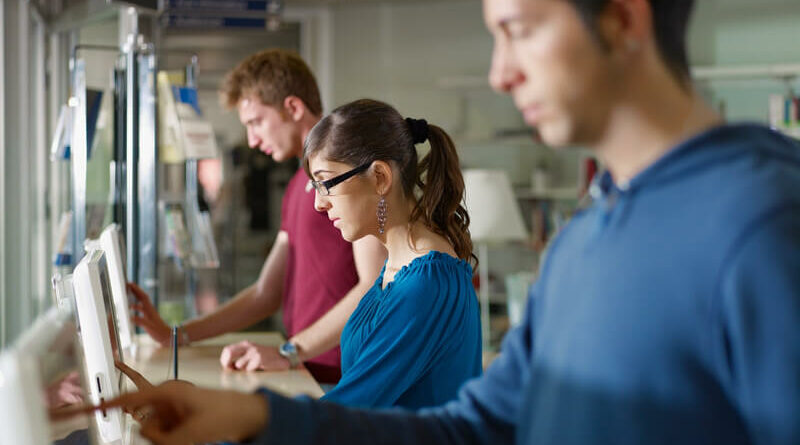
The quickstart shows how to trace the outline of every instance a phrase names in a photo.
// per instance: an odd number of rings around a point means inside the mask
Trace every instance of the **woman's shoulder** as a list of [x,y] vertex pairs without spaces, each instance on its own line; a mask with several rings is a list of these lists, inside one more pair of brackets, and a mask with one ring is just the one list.
[[401,269],[402,272],[404,269],[409,273],[418,273],[421,271],[435,271],[450,268],[462,269],[471,273],[472,269],[469,262],[456,256],[452,253],[439,250],[431,250],[415,258]]
[[432,250],[418,257],[399,270],[394,278],[395,286],[411,290],[422,288],[430,291],[434,289],[437,283],[441,283],[466,280],[471,282],[472,272],[472,267],[469,262],[444,252],[436,250]]

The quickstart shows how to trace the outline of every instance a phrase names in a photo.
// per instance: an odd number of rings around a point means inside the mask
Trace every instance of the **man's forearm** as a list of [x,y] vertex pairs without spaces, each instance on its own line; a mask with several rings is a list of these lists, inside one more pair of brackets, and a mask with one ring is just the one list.
[[243,329],[252,325],[272,315],[279,308],[279,304],[266,304],[257,297],[256,285],[252,285],[235,294],[234,298],[212,313],[187,322],[184,326],[186,333],[192,342]]
[[[294,445],[321,444],[338,445],[342,444],[399,445],[417,444],[422,445],[484,445],[488,443],[513,443],[513,430],[505,426],[503,434],[491,434],[487,431],[481,431],[481,419],[472,418],[472,423],[464,417],[441,408],[421,414],[399,409],[389,410],[364,410],[341,406],[333,403],[322,403],[303,397],[291,399],[266,391],[263,395],[268,401],[269,417],[259,435],[251,438],[249,443],[256,445],[266,444],[277,445],[290,444]],[[486,440],[487,436],[496,440]]]
[[283,288],[288,252],[288,235],[282,231],[278,234],[257,280],[254,284],[237,293],[233,299],[212,313],[189,322],[184,325],[184,330],[190,341],[196,341],[245,328],[275,313],[282,303]]
[[289,340],[296,345],[300,361],[307,361],[331,349],[339,344],[341,333],[345,324],[365,293],[369,290],[371,284],[359,282],[330,310],[310,326],[295,335]]

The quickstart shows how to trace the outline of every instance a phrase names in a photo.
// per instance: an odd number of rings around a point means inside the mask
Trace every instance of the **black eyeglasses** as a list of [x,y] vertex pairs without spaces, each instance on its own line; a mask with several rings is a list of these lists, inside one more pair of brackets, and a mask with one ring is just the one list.
[[322,196],[326,196],[330,195],[330,189],[348,179],[364,171],[373,163],[370,161],[342,174],[330,179],[322,181],[311,181],[312,185],[318,194]]

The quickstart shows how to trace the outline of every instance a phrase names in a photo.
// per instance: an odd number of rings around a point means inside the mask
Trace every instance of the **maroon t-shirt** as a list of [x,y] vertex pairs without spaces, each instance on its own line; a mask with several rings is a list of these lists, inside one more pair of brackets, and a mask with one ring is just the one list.
[[[289,248],[283,298],[283,322],[290,337],[311,325],[334,306],[354,287],[358,280],[353,255],[352,244],[343,239],[339,230],[333,226],[326,213],[317,212],[314,208],[314,192],[304,171],[300,168],[290,181],[282,201],[281,230],[288,232]],[[334,383],[339,380],[341,362],[340,349],[337,347],[305,363],[309,370],[319,382]]]

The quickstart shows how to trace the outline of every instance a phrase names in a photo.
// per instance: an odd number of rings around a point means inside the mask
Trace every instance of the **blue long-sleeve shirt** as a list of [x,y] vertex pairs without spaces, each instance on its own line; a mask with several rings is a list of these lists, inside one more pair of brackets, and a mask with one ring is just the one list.
[[577,214],[554,242],[531,296],[522,325],[506,334],[501,354],[481,378],[470,382],[460,391],[458,400],[439,408],[410,413],[396,411],[368,412],[305,399],[294,400],[267,393],[271,409],[270,425],[256,441],[273,444],[413,444],[524,444],[528,445],[643,444],[753,444],[800,445],[800,146],[767,129],[753,125],[716,127],[681,144],[626,184],[615,184],[607,174],[594,185],[595,203]]
[[472,270],[468,263],[437,250],[415,259],[396,273],[392,282],[383,287],[383,270],[372,287],[364,296],[346,324],[341,336],[342,366],[342,377],[337,386],[325,395],[323,399],[351,406],[366,407],[401,407],[413,409],[440,405],[456,398],[459,389],[468,379],[481,375],[481,336],[478,303],[471,280]]

